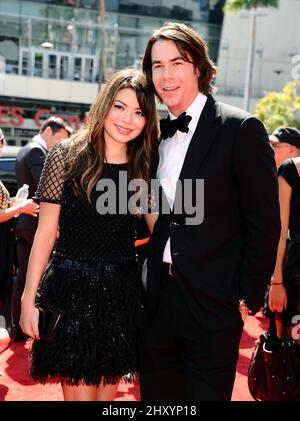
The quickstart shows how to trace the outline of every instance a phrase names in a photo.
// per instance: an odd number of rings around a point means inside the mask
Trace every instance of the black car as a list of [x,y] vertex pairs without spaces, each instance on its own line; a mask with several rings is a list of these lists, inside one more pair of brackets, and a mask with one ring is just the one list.
[[19,146],[11,146],[5,145],[2,150],[2,155],[0,158],[0,179],[8,190],[12,198],[16,195],[17,187],[15,168],[16,157],[21,147]]

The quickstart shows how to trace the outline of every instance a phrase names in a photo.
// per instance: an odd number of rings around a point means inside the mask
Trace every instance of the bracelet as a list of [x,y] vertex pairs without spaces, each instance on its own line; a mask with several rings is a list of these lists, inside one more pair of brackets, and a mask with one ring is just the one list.
[[285,283],[281,282],[272,282],[270,283],[271,287],[273,285],[282,285]]

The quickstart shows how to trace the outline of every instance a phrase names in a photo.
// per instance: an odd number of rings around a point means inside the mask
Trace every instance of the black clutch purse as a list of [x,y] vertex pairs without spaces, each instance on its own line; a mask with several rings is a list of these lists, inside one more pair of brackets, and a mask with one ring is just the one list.
[[63,314],[62,312],[49,307],[42,304],[35,304],[39,312],[39,322],[38,326],[40,339],[50,342],[53,341],[60,327],[63,318]]

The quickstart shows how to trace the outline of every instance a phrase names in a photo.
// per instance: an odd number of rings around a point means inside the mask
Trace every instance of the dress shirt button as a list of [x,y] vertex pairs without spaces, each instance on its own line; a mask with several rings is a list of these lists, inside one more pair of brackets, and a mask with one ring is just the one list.
[[170,223],[170,227],[175,227],[179,226],[179,224],[173,221]]

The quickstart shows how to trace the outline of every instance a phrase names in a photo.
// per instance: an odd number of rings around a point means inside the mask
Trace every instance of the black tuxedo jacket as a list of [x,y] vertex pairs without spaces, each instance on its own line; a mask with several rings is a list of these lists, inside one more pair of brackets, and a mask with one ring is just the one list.
[[[171,237],[171,251],[175,274],[181,281],[181,299],[186,301],[199,326],[210,329],[219,329],[233,324],[240,315],[238,309],[238,300],[243,297],[254,315],[262,304],[265,290],[273,272],[280,233],[280,220],[277,177],[273,151],[263,124],[255,117],[239,109],[219,102],[209,95],[186,155],[179,179],[204,179],[204,219],[200,225],[187,225],[184,209],[182,215],[171,212],[168,216],[160,213],[148,246],[147,305],[151,318],[154,314],[159,300],[162,256],[168,238]],[[152,172],[155,177],[159,159],[157,151]]]
[[[16,169],[17,185],[19,189],[24,184],[29,184],[29,198],[33,197],[37,189],[37,188],[47,154],[47,150],[42,147],[39,143],[32,141],[25,145],[19,152],[16,159]],[[17,218],[16,229],[19,230],[36,230],[38,222],[38,219],[26,214],[22,214]]]

